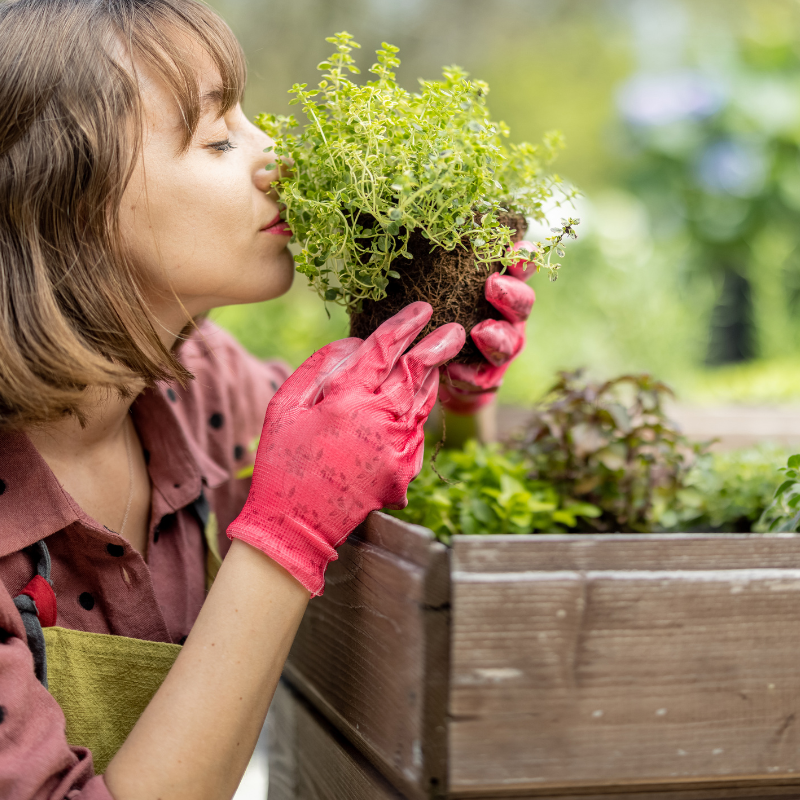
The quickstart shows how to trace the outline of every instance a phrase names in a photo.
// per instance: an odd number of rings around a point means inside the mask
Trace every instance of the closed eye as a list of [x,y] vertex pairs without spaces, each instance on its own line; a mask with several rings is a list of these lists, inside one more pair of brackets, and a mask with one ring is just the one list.
[[219,152],[229,152],[237,147],[228,139],[227,139],[216,142],[212,142],[207,145],[208,148],[215,150]]

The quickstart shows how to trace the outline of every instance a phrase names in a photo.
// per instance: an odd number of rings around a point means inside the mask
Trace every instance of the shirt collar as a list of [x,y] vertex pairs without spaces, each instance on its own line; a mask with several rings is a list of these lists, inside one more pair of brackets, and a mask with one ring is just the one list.
[[4,489],[0,497],[0,557],[16,552],[82,518],[82,512],[60,485],[49,467],[25,434],[20,432],[0,433],[0,478],[3,482]]
[[[52,471],[26,435],[21,432],[0,433],[0,551],[0,557],[16,552],[77,522],[100,529],[99,525],[86,515],[59,483]],[[214,489],[230,478],[229,473],[218,465],[187,433],[159,387],[144,391],[133,404],[132,413],[142,444],[148,457],[148,469],[154,493],[159,495],[168,509],[177,511],[195,501],[205,488]]]

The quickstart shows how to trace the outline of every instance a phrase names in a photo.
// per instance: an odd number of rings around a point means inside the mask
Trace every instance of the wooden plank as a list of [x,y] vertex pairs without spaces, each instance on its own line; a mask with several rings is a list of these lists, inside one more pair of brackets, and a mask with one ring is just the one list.
[[372,512],[363,524],[354,533],[350,541],[360,541],[373,545],[414,564],[425,570],[425,580],[421,602],[432,607],[440,607],[450,602],[449,569],[449,549],[437,541],[432,531],[422,526],[407,523],[382,512]]
[[606,793],[599,794],[591,790],[587,793],[579,790],[556,794],[546,793],[506,794],[452,796],[456,800],[519,800],[735,800],[796,800],[800,795],[796,786],[766,786],[760,785],[755,787],[731,787],[711,789],[677,789],[673,791],[654,790],[625,792],[623,787],[617,787]]
[[546,534],[523,536],[453,536],[453,569],[460,572],[518,572],[530,569],[539,571],[609,569],[667,570],[704,570],[758,568],[800,568],[800,534],[690,534]]
[[269,800],[397,800],[404,800],[403,796],[396,791],[360,755],[296,694],[283,683],[277,691],[270,712],[270,777]]
[[284,672],[286,679],[369,759],[399,790],[411,797],[428,797],[443,794],[446,781],[447,727],[444,721],[447,703],[449,590],[448,550],[424,528],[407,525],[389,516],[372,514],[366,525],[339,550],[339,559],[327,569],[325,595],[311,602],[297,636]]
[[[722,788],[733,779],[800,784],[800,568],[674,569],[685,558],[681,551],[699,539],[653,540],[627,537],[607,540],[608,549],[576,541],[571,554],[568,542],[538,541],[556,545],[565,565],[603,564],[604,569],[559,569],[553,551],[537,559],[532,537],[521,537],[518,559],[512,558],[513,541],[503,542],[498,556],[485,540],[475,547],[460,537],[454,544],[449,786],[452,796],[540,796],[579,788],[588,793],[592,786],[665,787],[687,782]],[[786,563],[778,548],[759,549],[753,536],[738,540],[745,553],[716,537],[725,564],[745,565],[755,550],[764,563]],[[530,565],[545,562],[548,568],[539,572]],[[792,551],[797,538],[782,539]]]

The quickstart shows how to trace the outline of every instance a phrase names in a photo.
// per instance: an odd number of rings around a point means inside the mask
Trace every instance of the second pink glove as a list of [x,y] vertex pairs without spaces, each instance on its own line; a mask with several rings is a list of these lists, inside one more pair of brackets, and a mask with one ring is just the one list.
[[[508,275],[493,273],[487,280],[485,286],[485,297],[503,316],[502,320],[484,320],[473,327],[469,334],[487,361],[478,365],[452,363],[446,366],[443,371],[439,397],[443,407],[457,414],[471,414],[490,402],[503,381],[503,376],[511,363],[525,347],[525,324],[536,298],[533,290],[523,282],[536,271],[528,259],[522,259],[508,269]],[[524,241],[514,244],[514,250],[533,250],[535,246],[531,242]]]
[[334,342],[311,356],[282,386],[269,404],[256,457],[250,496],[241,513],[228,529],[228,535],[257,547],[293,574],[314,595],[322,594],[326,564],[336,558],[335,550],[373,509],[405,507],[407,486],[422,467],[424,437],[422,427],[436,400],[440,365],[458,353],[465,341],[464,328],[454,323],[439,327],[408,352],[402,355],[430,319],[432,311],[428,303],[412,303],[377,329],[365,342],[355,337]]

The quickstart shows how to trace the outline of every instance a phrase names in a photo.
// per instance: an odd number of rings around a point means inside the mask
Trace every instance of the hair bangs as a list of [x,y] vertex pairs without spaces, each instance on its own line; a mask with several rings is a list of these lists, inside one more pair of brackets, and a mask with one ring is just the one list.
[[180,110],[185,127],[182,145],[184,149],[188,147],[197,128],[203,111],[203,99],[200,94],[198,75],[203,54],[210,60],[219,74],[220,82],[214,93],[219,116],[224,115],[241,101],[246,81],[246,66],[243,52],[232,31],[211,9],[201,3],[170,0],[158,0],[156,2],[132,6],[133,12],[123,31],[133,59],[141,59],[171,90]]

